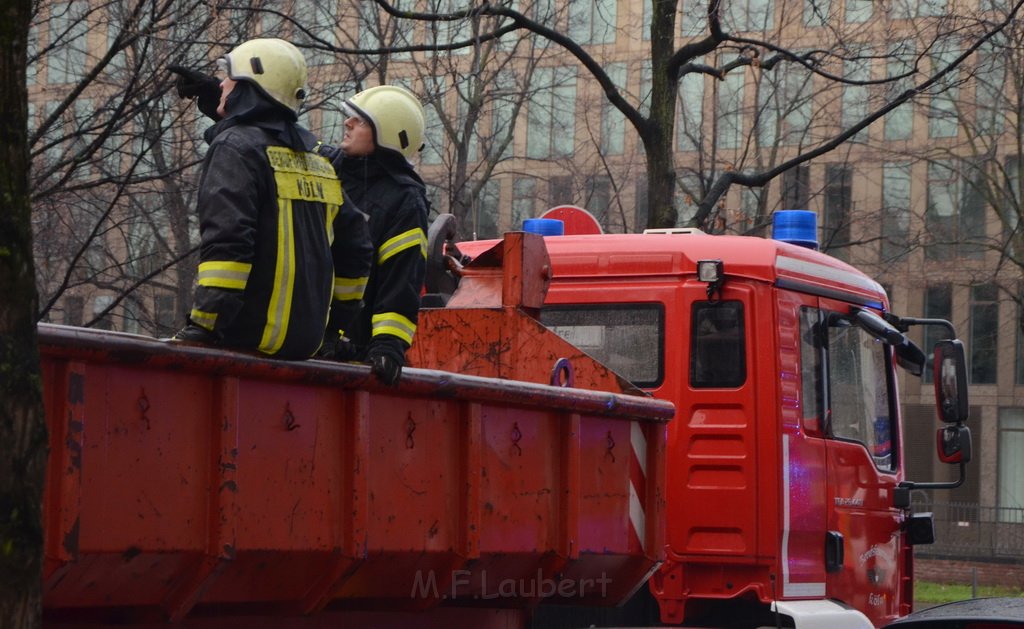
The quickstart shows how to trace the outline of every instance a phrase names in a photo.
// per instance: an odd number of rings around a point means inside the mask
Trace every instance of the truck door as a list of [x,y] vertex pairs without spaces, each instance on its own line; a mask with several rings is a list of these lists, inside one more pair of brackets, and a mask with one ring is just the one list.
[[829,505],[825,538],[826,596],[846,603],[860,610],[878,625],[895,617],[898,613],[900,524],[903,514],[893,506],[893,491],[897,483],[898,454],[894,380],[890,347],[874,338],[854,323],[850,315],[851,304],[820,298],[817,312],[805,318],[805,322],[817,321],[819,396],[823,403],[827,478],[826,500]]

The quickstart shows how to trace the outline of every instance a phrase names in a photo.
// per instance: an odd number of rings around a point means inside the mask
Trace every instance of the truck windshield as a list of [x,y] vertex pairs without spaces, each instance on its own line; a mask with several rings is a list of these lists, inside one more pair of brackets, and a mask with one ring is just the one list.
[[827,354],[828,394],[832,435],[836,438],[864,443],[879,469],[894,470],[890,403],[889,396],[887,346],[858,327],[851,325],[848,319],[834,316],[828,318]]
[[661,304],[611,304],[579,306],[545,306],[541,312],[540,321],[561,337],[587,353],[638,387],[656,387],[662,383],[664,370],[664,312]]

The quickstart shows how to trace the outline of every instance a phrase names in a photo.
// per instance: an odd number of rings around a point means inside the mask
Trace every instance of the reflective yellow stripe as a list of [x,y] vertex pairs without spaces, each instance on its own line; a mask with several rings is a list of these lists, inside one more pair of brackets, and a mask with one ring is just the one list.
[[336,204],[326,204],[326,226],[329,246],[334,244],[333,243],[335,236],[333,227],[334,221],[340,210],[340,206]]
[[339,301],[358,300],[362,298],[368,281],[368,277],[352,278],[336,277],[334,279],[333,299]]
[[376,314],[372,318],[372,335],[387,334],[393,335],[402,339],[411,345],[417,326],[407,318],[394,312]]
[[287,199],[278,199],[278,232],[277,259],[272,293],[267,312],[267,321],[259,348],[264,353],[275,354],[282,346],[289,323],[290,309],[293,294],[295,267],[295,255],[292,208],[292,201]]
[[271,146],[266,149],[269,162],[274,172],[278,199],[300,200],[326,203],[340,206],[342,202],[342,192],[341,185],[330,162],[324,157],[311,153],[295,151],[285,147]]
[[421,250],[421,254],[426,258],[427,241],[423,230],[418,228],[407,231],[392,238],[383,243],[378,250],[378,264],[383,264],[386,260],[403,251],[412,247],[419,246]]
[[194,323],[208,330],[213,331],[217,317],[217,313],[210,313],[193,308],[190,313],[190,320]]
[[223,261],[208,261],[199,263],[197,278],[199,286],[244,290],[252,267],[250,263]]

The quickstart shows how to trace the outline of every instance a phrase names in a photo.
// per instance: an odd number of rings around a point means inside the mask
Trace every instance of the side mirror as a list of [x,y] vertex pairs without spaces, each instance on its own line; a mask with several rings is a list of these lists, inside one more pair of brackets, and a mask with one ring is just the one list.
[[948,423],[964,423],[969,415],[965,355],[963,345],[958,339],[938,341],[934,349],[933,374],[937,412],[940,419]]
[[971,435],[968,427],[961,425],[947,426],[937,430],[937,442],[938,456],[941,462],[949,464],[968,463],[971,458]]
[[881,317],[865,309],[855,308],[851,311],[857,324],[875,338],[893,346],[897,363],[913,375],[918,376],[922,374],[926,361],[926,357],[923,351],[899,330]]

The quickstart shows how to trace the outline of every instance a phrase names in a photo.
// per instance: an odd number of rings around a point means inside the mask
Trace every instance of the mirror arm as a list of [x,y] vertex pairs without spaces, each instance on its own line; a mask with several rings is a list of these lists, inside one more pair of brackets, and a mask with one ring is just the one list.
[[961,462],[959,464],[959,477],[956,481],[944,482],[922,482],[904,481],[898,484],[898,488],[910,490],[919,489],[954,489],[959,487],[966,481],[966,463]]
[[915,325],[935,325],[943,327],[950,333],[948,338],[953,339],[957,338],[955,329],[952,323],[948,320],[932,318],[900,317],[889,313],[884,313],[883,317],[892,325],[903,332],[908,331],[909,327]]

